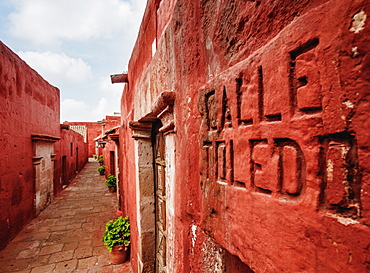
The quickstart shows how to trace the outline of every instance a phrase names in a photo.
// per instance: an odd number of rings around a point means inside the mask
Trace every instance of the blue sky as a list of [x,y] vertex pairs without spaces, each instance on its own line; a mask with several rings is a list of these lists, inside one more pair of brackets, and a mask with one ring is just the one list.
[[96,121],[120,111],[120,99],[124,84],[111,84],[109,75],[126,72],[128,63],[136,38],[146,4],[146,0],[4,0],[0,0],[0,40],[15,52],[51,84],[59,88],[61,93],[61,121]]

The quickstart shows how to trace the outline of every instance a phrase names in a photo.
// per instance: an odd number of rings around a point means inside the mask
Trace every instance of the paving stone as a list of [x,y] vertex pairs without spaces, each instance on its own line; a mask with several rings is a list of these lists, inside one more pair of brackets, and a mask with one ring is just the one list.
[[6,248],[4,250],[0,251],[0,259],[9,259],[14,258],[14,259],[18,256],[20,251],[23,250],[28,249],[32,249],[37,248],[40,244],[40,242],[38,241],[23,241],[19,242],[10,242]]
[[131,271],[131,266],[129,262],[125,262],[125,263],[117,265],[114,265],[110,267],[112,268],[114,273],[130,273]]
[[78,241],[74,241],[74,242],[65,243],[64,246],[63,251],[71,250],[75,250],[78,246],[79,242]]
[[104,266],[106,266],[111,265],[108,252],[107,250],[106,253],[103,255],[101,255],[97,256],[97,265]]
[[52,254],[49,260],[49,263],[56,263],[64,261],[71,260],[73,256],[74,252],[74,250],[68,250],[70,251],[65,251],[59,252]]
[[66,230],[75,230],[81,228],[82,224],[83,223],[72,223],[74,224],[70,224],[66,226]]
[[40,245],[40,241],[38,240],[30,240],[32,241],[16,242],[12,242],[14,247],[19,250],[27,248],[34,249],[32,248],[36,248]]
[[51,264],[43,266],[33,268],[31,271],[31,273],[42,273],[53,272],[54,268],[55,268],[55,264]]
[[31,261],[31,259],[21,259],[15,260],[11,259],[13,260],[4,260],[0,261],[0,267],[2,271],[0,271],[1,272],[10,272],[23,270],[27,269],[28,266]]
[[89,211],[94,209],[94,207],[85,207],[80,209],[82,210],[80,211]]
[[42,255],[50,254],[53,253],[58,252],[62,250],[64,245],[62,244],[57,244],[59,245],[46,246],[42,248],[39,254]]
[[30,273],[31,271],[31,269],[24,269],[26,270],[16,271],[18,273]]
[[[47,227],[53,226],[58,220],[59,219],[45,219],[42,223],[41,225]],[[52,213],[53,217],[55,213]],[[49,217],[51,217],[50,215]]]
[[77,259],[73,259],[73,260],[66,261],[58,263],[57,263],[56,267],[54,271],[58,273],[64,273],[75,272],[76,266],[77,268],[78,261]]
[[96,246],[98,247],[94,247],[93,250],[93,256],[98,256],[103,255],[107,252],[109,251],[107,250],[106,246]]
[[22,232],[17,235],[12,241],[14,242],[21,241],[31,241],[33,238],[34,234],[30,231],[26,232]]
[[113,273],[113,268],[109,266],[105,266],[107,267],[100,268],[96,268],[95,270],[100,273]]
[[75,251],[74,258],[82,259],[83,258],[91,257],[92,255],[92,249],[93,251],[92,247],[84,247],[82,248],[77,248]]
[[23,259],[32,258],[36,256],[37,256],[37,255],[40,251],[40,249],[36,248],[32,248],[34,249],[28,249],[20,251],[17,257],[15,258],[18,259]]
[[88,257],[90,258],[79,259],[78,262],[78,269],[90,269],[95,266],[97,261],[97,257]]
[[98,162],[88,163],[77,179],[72,182],[39,216],[31,221],[4,250],[0,250],[0,272],[49,273],[71,272],[90,273],[118,272],[125,273],[124,265],[114,265],[110,263],[108,252],[102,242],[106,222],[115,218],[116,196],[108,193],[104,182],[105,178],[95,173]]
[[77,269],[73,272],[76,273],[96,273],[94,272],[90,272],[89,270],[85,269]]
[[19,250],[9,249],[5,249],[0,252],[0,263],[1,265],[1,260],[4,260],[15,259],[18,255],[20,251]]
[[78,246],[79,248],[86,247],[90,247],[92,243],[92,240],[82,240],[84,241],[80,241]]
[[49,259],[51,255],[45,255],[43,256],[38,256],[33,259],[29,266],[31,268],[47,265],[49,261]]
[[57,231],[62,231],[66,230],[67,226],[65,225],[58,225],[51,227],[50,231],[51,230],[52,232]]
[[35,240],[45,240],[49,238],[51,233],[49,232],[38,232],[35,234],[34,235],[32,239]]

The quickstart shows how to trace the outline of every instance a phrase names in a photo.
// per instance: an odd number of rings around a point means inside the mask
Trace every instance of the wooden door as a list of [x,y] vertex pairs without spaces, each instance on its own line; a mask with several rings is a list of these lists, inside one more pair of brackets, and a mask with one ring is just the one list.
[[154,125],[154,146],[153,144],[154,152],[155,180],[155,196],[156,210],[155,214],[156,222],[155,220],[156,244],[156,272],[159,273],[167,272],[166,269],[166,240],[167,236],[166,231],[166,186],[165,181],[166,173],[165,150],[165,144],[163,134],[157,130],[161,127],[161,123]]
[[61,171],[62,185],[64,185],[68,184],[67,166],[67,161],[66,156],[62,156],[62,169]]
[[109,160],[110,168],[110,174],[116,176],[115,158],[115,153],[114,151],[110,151],[110,162]]

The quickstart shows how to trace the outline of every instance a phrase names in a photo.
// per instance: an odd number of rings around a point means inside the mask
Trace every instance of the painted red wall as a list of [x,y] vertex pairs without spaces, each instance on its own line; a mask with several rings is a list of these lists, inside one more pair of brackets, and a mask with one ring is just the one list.
[[104,142],[106,142],[105,147],[104,149],[101,149],[101,153],[103,156],[104,160],[105,170],[106,176],[110,174],[117,176],[115,158],[117,157],[116,144],[109,136],[108,136],[103,139]]
[[[367,1],[319,0],[279,1],[199,1],[177,0],[173,10],[157,13],[158,1],[149,1],[129,66],[129,81],[121,99],[122,127],[120,132],[121,172],[125,174],[127,184],[120,185],[125,196],[125,211],[131,218],[132,237],[131,258],[133,269],[137,269],[136,177],[135,172],[134,143],[128,123],[150,108],[150,103],[162,91],[172,90],[176,92],[175,110],[176,148],[175,235],[175,272],[213,272],[214,265],[219,263],[231,268],[227,272],[250,270],[257,272],[365,272],[369,270],[370,220],[370,167],[368,163],[370,143],[369,124],[369,43],[370,31],[365,15],[370,13],[370,5]],[[158,50],[153,57],[150,53],[153,39],[157,39]],[[143,101],[135,105],[135,97],[140,97]]]
[[84,137],[80,134],[72,130],[68,129],[62,129],[62,125],[61,127],[60,134],[61,140],[55,143],[55,153],[56,155],[54,163],[54,171],[55,175],[54,186],[54,194],[57,195],[62,191],[64,187],[68,185],[84,167],[88,160],[88,148],[87,143],[84,142]]
[[4,247],[6,243],[14,237],[34,216],[34,196],[33,165],[32,161],[33,153],[31,134],[46,135],[56,137],[60,136],[59,121],[60,112],[59,99],[59,90],[48,83],[35,71],[31,68],[6,46],[0,42],[0,148],[2,152],[2,157],[0,161],[0,206],[1,210],[0,217],[0,248]]
[[94,139],[110,128],[120,125],[120,116],[107,116],[102,120],[98,122],[64,122],[63,124],[69,125],[86,126],[87,128],[87,133],[88,153],[89,157],[92,157],[92,155],[97,153],[96,147],[96,143]]
[[97,136],[102,133],[102,126],[100,123],[96,122],[65,122],[62,124],[73,126],[73,125],[78,126],[86,126],[87,128],[87,137],[88,149],[88,153],[89,157],[92,157],[93,154],[96,154],[96,145],[94,139]]

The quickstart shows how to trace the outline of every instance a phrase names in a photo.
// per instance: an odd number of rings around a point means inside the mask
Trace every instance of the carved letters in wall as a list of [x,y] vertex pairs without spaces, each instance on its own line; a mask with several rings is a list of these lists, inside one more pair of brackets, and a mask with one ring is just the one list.
[[[228,187],[235,187],[246,190],[246,194],[259,194],[285,201],[293,202],[301,200],[307,188],[307,173],[315,173],[317,190],[320,194],[318,208],[346,217],[360,217],[360,193],[361,185],[358,170],[357,148],[354,134],[346,133],[327,135],[323,130],[323,90],[318,62],[319,38],[313,38],[292,49],[282,53],[277,47],[271,51],[269,56],[278,56],[273,60],[261,54],[253,56],[243,64],[237,72],[234,68],[211,82],[200,91],[199,104],[203,120],[201,135],[202,144],[201,155],[201,183],[217,183]],[[317,128],[311,128],[304,124],[315,124]],[[316,166],[312,170],[307,166]],[[311,164],[307,164],[308,157]],[[314,150],[316,154],[312,156]]]

